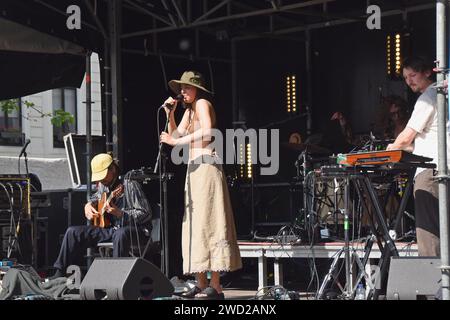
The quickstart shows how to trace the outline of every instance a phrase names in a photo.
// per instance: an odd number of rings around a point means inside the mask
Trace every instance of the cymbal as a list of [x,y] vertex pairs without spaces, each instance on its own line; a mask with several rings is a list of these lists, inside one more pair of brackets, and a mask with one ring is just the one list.
[[306,143],[282,143],[283,145],[284,146],[290,149],[301,152],[305,151],[305,150],[310,153],[327,154],[333,153],[330,150],[323,147],[318,146],[314,144]]

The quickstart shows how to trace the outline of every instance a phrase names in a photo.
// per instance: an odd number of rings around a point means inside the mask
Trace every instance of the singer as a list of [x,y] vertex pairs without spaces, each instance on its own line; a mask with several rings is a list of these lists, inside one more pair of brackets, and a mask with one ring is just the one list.
[[[169,118],[168,133],[163,132],[160,137],[161,142],[171,145],[184,144],[189,144],[189,163],[187,169],[184,197],[185,205],[182,227],[182,243],[183,273],[196,275],[198,285],[182,295],[187,298],[210,299],[224,299],[220,279],[220,272],[224,271],[228,272],[240,269],[242,265],[237,240],[233,214],[225,175],[222,166],[217,163],[217,155],[209,146],[211,138],[210,130],[216,126],[216,117],[214,109],[210,101],[212,93],[205,88],[205,81],[201,74],[195,71],[185,71],[179,80],[171,80],[168,85],[175,94],[182,94],[185,110],[180,123],[177,127],[174,116],[177,103],[176,99],[168,98],[164,103],[174,107],[165,107],[166,114]],[[211,272],[211,278],[208,285],[207,272]]]

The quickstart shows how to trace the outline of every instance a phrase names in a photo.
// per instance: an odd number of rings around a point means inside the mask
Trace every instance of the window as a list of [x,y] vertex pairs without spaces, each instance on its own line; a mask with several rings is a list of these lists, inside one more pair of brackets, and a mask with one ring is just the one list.
[[71,113],[74,117],[75,120],[74,123],[65,122],[60,126],[53,125],[53,146],[56,148],[64,148],[63,136],[69,133],[76,133],[77,127],[77,103],[76,88],[62,88],[58,89],[54,89],[52,92],[52,101],[53,111],[60,110]]
[[[23,142],[21,114],[21,98],[2,101],[0,103],[0,145],[15,146],[21,146]],[[7,111],[1,108],[1,107],[8,104]]]

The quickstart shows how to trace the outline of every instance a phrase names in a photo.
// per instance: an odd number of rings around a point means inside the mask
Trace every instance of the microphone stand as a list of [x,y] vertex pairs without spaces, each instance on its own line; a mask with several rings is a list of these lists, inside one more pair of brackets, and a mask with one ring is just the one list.
[[[168,230],[168,218],[167,197],[168,191],[167,184],[168,176],[167,178],[166,168],[167,156],[162,150],[163,143],[160,140],[159,145],[159,150],[156,162],[154,169],[154,173],[159,172],[160,189],[162,192],[160,191],[160,204],[162,201],[163,205],[161,206],[162,212],[161,216],[162,228],[162,242],[163,244],[161,262],[161,269],[166,276],[169,277],[169,253]],[[170,113],[166,117],[166,121],[165,126],[163,131],[167,132],[168,127],[170,118]],[[159,113],[163,106],[161,106],[157,112],[158,120],[159,118]]]
[[27,153],[25,150],[23,153],[25,162],[26,173],[27,177],[29,175],[28,162]]
[[[160,140],[159,145],[159,150],[158,154],[154,168],[154,172],[152,173],[156,174],[158,172],[162,172],[160,171],[161,161],[161,153],[163,143]],[[166,117],[166,121],[165,126],[163,130],[165,132],[167,132],[169,122],[169,118],[170,114]],[[157,112],[157,116],[159,117],[159,113],[162,107],[160,107]],[[171,110],[170,112],[172,112]],[[159,136],[158,137],[159,139]]]
[[29,173],[28,164],[28,160],[26,151],[25,151],[19,155],[18,162],[18,172],[20,175],[20,160],[22,156],[22,154],[23,154],[25,162],[26,173],[27,177]]

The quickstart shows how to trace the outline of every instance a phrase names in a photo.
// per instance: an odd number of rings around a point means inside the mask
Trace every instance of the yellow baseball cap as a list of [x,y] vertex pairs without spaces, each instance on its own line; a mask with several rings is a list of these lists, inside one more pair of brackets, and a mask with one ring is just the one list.
[[91,181],[94,182],[102,180],[106,177],[108,170],[109,167],[113,161],[112,157],[108,154],[104,153],[103,153],[96,155],[91,161],[91,168],[92,174]]

